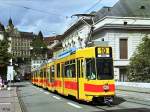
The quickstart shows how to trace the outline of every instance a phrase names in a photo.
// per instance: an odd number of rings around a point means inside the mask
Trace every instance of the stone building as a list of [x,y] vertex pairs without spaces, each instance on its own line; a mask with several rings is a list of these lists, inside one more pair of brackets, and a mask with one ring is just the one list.
[[14,59],[18,59],[15,61],[19,61],[19,59],[28,60],[29,57],[30,59],[30,49],[32,40],[35,35],[31,32],[32,33],[28,32],[24,32],[18,31],[18,29],[14,27],[12,20],[13,19],[9,19],[8,25],[6,29],[7,32],[11,41],[11,52],[13,56]]
[[20,31],[16,28],[15,27],[13,23],[11,17],[8,22],[8,24],[6,28],[6,31],[8,35],[8,37],[10,41],[10,51],[12,55],[13,65],[16,65],[20,67],[21,68],[19,72],[21,72],[23,75],[27,73],[30,73],[31,60],[30,57],[31,59],[31,49],[30,51],[32,41],[35,36],[32,32],[24,32]]

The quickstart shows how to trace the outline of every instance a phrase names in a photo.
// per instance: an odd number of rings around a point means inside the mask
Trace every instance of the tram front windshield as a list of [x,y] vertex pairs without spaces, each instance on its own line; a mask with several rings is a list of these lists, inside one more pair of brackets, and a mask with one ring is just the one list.
[[95,58],[88,58],[90,59],[86,59],[86,77],[89,79],[93,80],[97,79],[100,80],[104,80],[113,79],[113,66],[112,59],[104,58],[99,58],[93,59]]

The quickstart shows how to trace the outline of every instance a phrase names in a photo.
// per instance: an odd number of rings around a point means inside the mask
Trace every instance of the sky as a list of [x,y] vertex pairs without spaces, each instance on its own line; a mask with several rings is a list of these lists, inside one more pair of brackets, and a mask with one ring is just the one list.
[[104,6],[112,6],[119,0],[0,0],[0,22],[6,26],[7,26],[9,18],[11,17],[16,28],[18,28],[19,31],[32,32],[36,34],[41,30],[44,36],[50,36],[63,34],[69,27],[77,18],[75,17],[72,18],[71,16],[75,14],[84,13],[89,13],[93,11],[97,11],[98,10]]

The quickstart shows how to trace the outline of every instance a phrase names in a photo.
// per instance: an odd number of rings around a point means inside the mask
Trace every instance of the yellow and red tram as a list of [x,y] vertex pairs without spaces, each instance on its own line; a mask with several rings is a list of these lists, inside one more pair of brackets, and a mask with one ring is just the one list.
[[112,47],[88,47],[86,48],[76,50],[72,49],[61,54],[60,55],[57,60],[55,60],[51,61],[46,64],[42,65],[39,69],[34,71],[32,76],[32,80],[33,84],[40,86],[54,92],[54,91],[66,96],[74,96],[76,99],[81,100],[87,101],[87,102],[95,100],[104,100],[106,99],[111,101],[115,94],[115,83],[113,77],[114,76],[113,71]]

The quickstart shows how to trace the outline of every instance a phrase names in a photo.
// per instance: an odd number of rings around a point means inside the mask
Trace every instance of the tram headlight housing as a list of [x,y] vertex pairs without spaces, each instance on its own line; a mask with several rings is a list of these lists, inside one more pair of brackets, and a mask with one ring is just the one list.
[[110,85],[107,84],[103,85],[103,87],[104,91],[108,91],[109,90],[109,86]]

